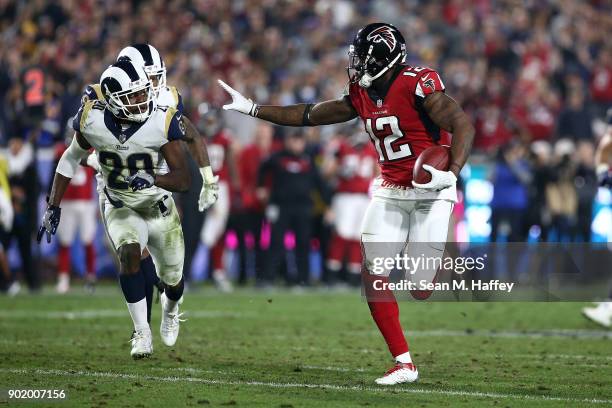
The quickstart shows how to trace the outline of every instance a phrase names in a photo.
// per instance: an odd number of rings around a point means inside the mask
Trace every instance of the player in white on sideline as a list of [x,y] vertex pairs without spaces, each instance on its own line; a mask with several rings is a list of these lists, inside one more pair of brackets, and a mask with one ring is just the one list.
[[[178,213],[170,192],[187,191],[191,182],[186,165],[186,156],[181,142],[186,132],[181,113],[177,109],[157,106],[151,82],[142,68],[124,59],[112,65],[102,74],[100,85],[104,99],[100,101],[87,101],[80,109],[73,123],[75,137],[59,161],[43,221],[38,234],[39,243],[45,233],[49,243],[60,222],[61,210],[59,206],[65,191],[81,160],[88,156],[88,149],[95,148],[104,183],[104,196],[103,219],[107,232],[120,261],[120,282],[134,326],[131,354],[133,358],[149,357],[153,351],[151,330],[147,318],[144,276],[139,267],[141,255],[145,246],[149,249],[160,277],[166,288],[162,319],[162,339],[166,345],[174,345],[179,332],[180,315],[178,310],[184,287],[182,272],[184,252],[184,241]],[[165,174],[159,173],[164,159],[170,170]]]

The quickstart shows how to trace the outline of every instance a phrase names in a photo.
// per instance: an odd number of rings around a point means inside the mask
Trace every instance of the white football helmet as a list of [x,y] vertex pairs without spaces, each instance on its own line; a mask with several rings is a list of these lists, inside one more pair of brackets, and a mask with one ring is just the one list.
[[127,59],[136,65],[142,66],[147,74],[152,83],[154,91],[157,97],[161,88],[166,87],[166,68],[160,54],[156,48],[149,44],[133,44],[121,50],[116,60]]
[[115,63],[107,68],[103,73],[100,79],[100,84],[104,99],[109,109],[113,114],[117,118],[135,122],[144,122],[152,114],[156,107],[156,103],[152,87],[151,82],[141,66],[136,65],[126,59]]

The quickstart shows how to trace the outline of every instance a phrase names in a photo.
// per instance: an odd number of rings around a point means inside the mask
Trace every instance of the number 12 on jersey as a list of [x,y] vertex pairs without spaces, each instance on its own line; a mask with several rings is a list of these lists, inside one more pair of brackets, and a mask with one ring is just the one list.
[[407,141],[400,141],[404,136],[399,126],[399,122],[397,116],[375,117],[374,129],[372,126],[372,119],[367,117],[366,124],[366,130],[373,143],[378,153],[380,162],[387,161],[393,161],[409,157],[413,154]]

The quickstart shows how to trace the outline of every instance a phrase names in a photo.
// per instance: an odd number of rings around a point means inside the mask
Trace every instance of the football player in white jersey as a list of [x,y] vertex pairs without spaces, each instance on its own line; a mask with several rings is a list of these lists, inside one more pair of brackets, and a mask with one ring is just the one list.
[[[147,318],[144,275],[139,266],[142,252],[147,246],[166,290],[162,299],[162,321],[160,329],[162,340],[168,347],[175,344],[179,331],[180,314],[178,310],[184,287],[182,272],[184,253],[184,242],[179,216],[170,192],[187,191],[191,182],[186,163],[186,157],[182,144],[186,131],[181,113],[174,108],[157,106],[151,82],[143,69],[124,59],[110,66],[102,75],[100,82],[104,100],[88,101],[82,105],[73,122],[75,137],[59,161],[41,228],[38,234],[39,243],[45,233],[49,243],[60,221],[61,210],[59,206],[64,193],[80,162],[88,155],[91,148],[95,149],[104,183],[103,219],[107,233],[120,261],[120,282],[134,326],[131,354],[133,358],[149,357],[152,352],[152,334]],[[170,170],[163,175],[160,171],[164,159]]]
[[[155,96],[157,105],[174,108],[183,113],[183,107],[182,98],[176,87],[167,85],[166,76],[166,67],[162,57],[156,48],[149,44],[133,44],[122,49],[118,55],[117,60],[127,59],[137,66],[142,66],[151,82]],[[194,125],[187,117],[183,116],[186,129],[184,140],[188,146],[189,152],[199,168],[203,181],[198,206],[200,211],[207,209],[217,201],[219,188],[218,183],[218,177],[214,176],[210,163],[206,144]],[[163,285],[161,285],[148,251],[144,250],[141,262],[141,269],[145,275],[146,285],[147,317],[150,324],[154,286],[163,291]],[[82,99],[83,103],[90,100],[103,100],[100,84],[92,84],[87,86]],[[89,166],[99,170],[95,154],[91,154],[86,162]],[[99,195],[103,197],[103,178],[99,172],[97,178]],[[160,172],[167,172],[167,167],[164,162],[161,167]]]

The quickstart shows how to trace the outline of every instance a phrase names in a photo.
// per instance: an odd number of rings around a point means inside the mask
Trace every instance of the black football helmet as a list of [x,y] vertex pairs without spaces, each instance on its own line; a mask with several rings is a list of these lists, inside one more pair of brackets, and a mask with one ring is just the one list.
[[397,28],[390,24],[384,23],[372,23],[359,30],[349,48],[349,65],[346,69],[351,83],[357,83],[364,88],[371,86],[372,82],[381,76],[397,63],[403,62],[406,54],[406,47],[404,38]]

